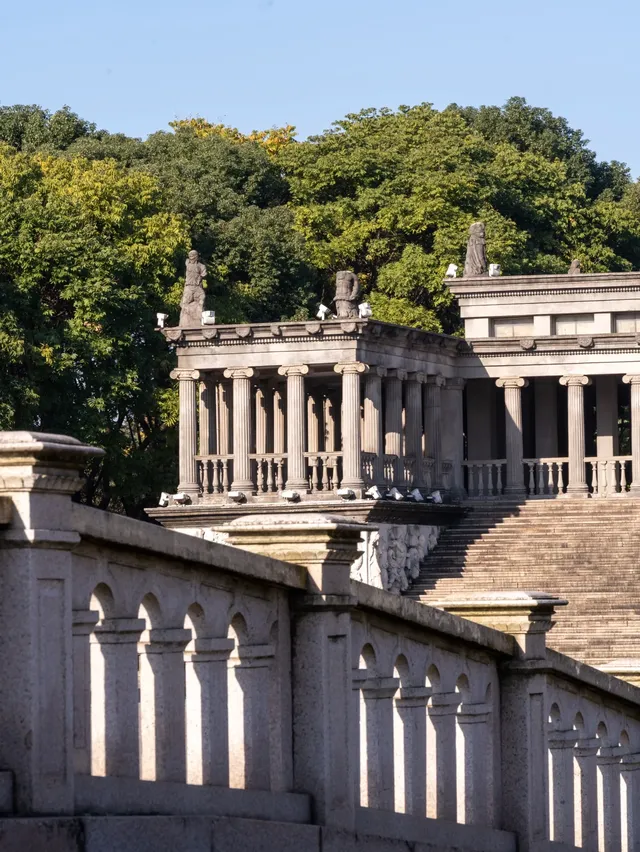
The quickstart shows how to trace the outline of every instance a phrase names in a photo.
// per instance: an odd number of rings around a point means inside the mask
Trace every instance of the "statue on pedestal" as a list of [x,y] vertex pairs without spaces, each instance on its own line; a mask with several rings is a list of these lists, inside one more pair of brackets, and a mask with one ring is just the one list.
[[186,263],[186,275],[181,307],[179,326],[186,328],[200,327],[202,323],[202,313],[204,309],[205,293],[203,285],[203,281],[206,276],[206,266],[200,262],[199,253],[195,250],[191,250],[188,255]]
[[358,278],[352,271],[339,271],[336,276],[336,293],[334,301],[336,306],[336,314],[339,319],[348,318],[359,317],[358,304],[358,299],[360,295],[360,286]]
[[470,227],[463,277],[463,278],[484,276],[487,275],[487,261],[486,250],[485,227],[484,222],[475,222]]
[[580,261],[578,259],[574,259],[571,263],[568,273],[570,275],[578,275],[582,273]]

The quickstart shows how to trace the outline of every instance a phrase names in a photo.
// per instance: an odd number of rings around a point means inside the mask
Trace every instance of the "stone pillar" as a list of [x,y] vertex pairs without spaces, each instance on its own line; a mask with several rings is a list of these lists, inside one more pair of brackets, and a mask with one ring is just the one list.
[[388,374],[385,367],[372,367],[366,378],[365,385],[364,412],[364,452],[375,454],[374,467],[374,482],[377,486],[384,482],[384,457],[383,434],[382,401],[382,379]]
[[67,436],[21,432],[0,432],[0,500],[9,515],[8,527],[0,529],[0,575],[2,579],[0,614],[4,640],[0,645],[0,669],[5,687],[0,704],[0,766],[13,773],[15,816],[70,814],[74,813],[74,782],[72,580],[72,553],[82,539],[74,527],[71,498],[82,486],[81,472],[92,459],[104,453]]
[[144,780],[162,780],[186,783],[185,671],[184,662],[184,651],[191,638],[191,631],[179,627],[148,630],[140,645],[140,711],[141,729],[140,736],[141,776]]
[[408,374],[402,370],[389,370],[385,384],[385,453],[396,456],[394,485],[404,485],[403,436],[403,412],[402,385]]
[[217,388],[217,455],[226,456],[232,452],[230,439],[231,431],[230,424],[231,406],[231,400],[232,392],[230,382],[217,382],[216,390]]
[[308,452],[313,453],[318,453],[320,448],[320,430],[322,419],[322,403],[317,393],[309,392],[307,395],[307,444]]
[[585,460],[584,387],[590,384],[590,379],[582,375],[568,375],[560,378],[560,384],[567,387],[568,411],[568,443],[569,469],[567,494],[588,494],[588,489],[586,482]]
[[534,390],[535,425],[535,453],[538,458],[554,458],[558,456],[558,428],[557,405],[557,383],[552,379],[535,378],[533,382]]
[[454,497],[465,498],[464,479],[462,464],[464,456],[464,436],[463,395],[465,380],[460,378],[451,378],[446,380],[446,384],[442,389],[442,408],[441,423],[446,427],[441,429],[442,457],[443,463],[451,463],[449,480],[444,482],[448,489]]
[[495,421],[495,387],[491,379],[472,379],[467,382],[466,389],[467,413],[467,434],[468,460],[488,460],[494,458],[496,450],[495,445],[496,426]]
[[286,402],[282,387],[279,383],[274,389],[273,394],[273,450],[276,455],[283,455],[286,451],[286,442],[285,438],[286,420],[285,416],[286,408]]
[[631,493],[635,495],[640,494],[640,375],[632,375],[628,374],[623,377],[623,382],[630,385],[630,399],[631,440],[632,462],[632,482],[630,488]]
[[[442,416],[442,389],[445,383],[444,377],[440,375],[429,375],[426,380],[424,388],[424,409],[426,445],[426,455],[433,459],[432,488],[443,488],[442,469],[442,432],[441,428]],[[460,445],[462,445],[462,429],[459,436]],[[447,424],[450,429],[454,424]],[[460,427],[462,424],[462,419],[460,419]]]
[[92,774],[138,778],[140,769],[139,752],[138,661],[138,642],[146,624],[143,619],[123,618],[105,619],[96,627],[92,639],[92,700],[91,704],[92,720]]
[[257,378],[258,374],[254,368],[232,368],[224,371],[224,376],[233,380],[233,474],[232,491],[254,492],[255,488],[251,475],[250,451],[251,447],[251,380]]
[[427,720],[427,817],[448,820],[453,822],[457,820],[456,747],[456,716],[462,697],[458,692],[434,693],[429,701]]
[[171,372],[171,378],[179,381],[179,480],[178,491],[186,493],[193,499],[199,494],[197,464],[195,457],[197,453],[197,429],[196,386],[201,374],[196,370],[190,370],[176,369]]
[[596,403],[596,441],[597,449],[596,454],[598,458],[608,459],[618,455],[619,449],[618,422],[618,376],[612,375],[603,375],[595,377]]
[[569,846],[573,846],[575,837],[575,819],[576,811],[574,802],[575,790],[575,783],[574,753],[579,734],[575,730],[561,731],[550,731],[548,740],[550,777],[550,839],[554,841],[563,842]]
[[457,714],[457,720],[460,734],[456,745],[463,753],[458,755],[457,764],[463,771],[464,790],[458,790],[458,820],[466,824],[491,825],[492,802],[490,800],[491,791],[494,786],[493,772],[494,768],[489,749],[490,740],[489,727],[491,720],[491,706],[484,704],[469,704],[463,702]]
[[353,489],[360,497],[364,488],[364,482],[362,476],[361,453],[360,398],[360,378],[361,374],[368,372],[368,366],[362,362],[338,363],[333,369],[342,376],[342,424],[341,429],[342,435],[343,471],[341,487]]
[[255,446],[257,455],[266,454],[267,450],[268,422],[268,403],[265,389],[263,385],[259,383],[255,389],[255,415],[256,419],[255,432]]
[[91,676],[90,645],[91,635],[99,619],[98,610],[73,610],[73,712],[74,728],[73,732],[74,748],[74,771],[79,774],[87,775],[91,774],[92,733],[91,722]]
[[279,375],[287,377],[287,474],[286,489],[308,491],[308,480],[306,474],[305,443],[305,397],[304,376],[309,373],[309,368],[307,365],[282,366],[278,370]]
[[205,375],[200,382],[199,393],[199,455],[211,455],[215,454],[217,444],[216,435],[216,388],[209,376]]
[[362,686],[362,691],[366,729],[367,776],[366,780],[367,800],[367,807],[387,811],[393,811],[395,802],[394,791],[394,778],[393,701],[400,685],[400,679],[392,677],[367,679]]
[[598,784],[596,760],[600,742],[597,738],[580,738],[574,751],[576,770],[574,778],[577,817],[575,827],[575,845],[587,850],[596,850],[598,842]]
[[185,655],[186,701],[187,783],[211,785],[225,787],[229,786],[228,698],[227,665],[234,643],[231,638],[195,638]]
[[522,412],[521,389],[527,386],[528,380],[516,377],[500,378],[496,381],[496,386],[505,389],[505,423],[507,472],[504,493],[511,495],[525,495],[526,491],[524,479],[523,459]]
[[333,393],[327,393],[324,399],[323,410],[324,408],[324,449],[327,453],[336,451],[337,443],[337,417],[336,413],[337,409],[336,399]]
[[404,795],[400,798],[396,790],[396,812],[401,805],[405,813],[421,817],[426,816],[426,802],[427,780],[426,772],[427,740],[426,724],[427,706],[431,692],[430,687],[403,687],[396,701],[396,712],[400,721],[398,733],[402,741],[393,747],[397,756],[401,752],[405,760],[399,770],[404,773],[403,786]]
[[424,483],[422,440],[423,425],[422,406],[422,386],[426,380],[426,374],[418,372],[408,374],[406,385],[405,414],[405,445],[407,457],[414,459],[413,478],[412,487],[422,487]]

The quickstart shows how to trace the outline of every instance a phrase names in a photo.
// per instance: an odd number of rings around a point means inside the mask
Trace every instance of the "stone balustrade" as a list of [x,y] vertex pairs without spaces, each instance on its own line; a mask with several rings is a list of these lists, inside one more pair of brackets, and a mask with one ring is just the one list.
[[326,515],[245,516],[227,526],[231,548],[71,503],[78,471],[93,450],[69,439],[25,433],[0,433],[0,494],[13,508],[0,531],[1,619],[0,659],[4,675],[0,690],[0,776],[14,779],[8,810],[20,815],[125,814],[239,815],[297,825],[307,823],[386,838],[389,843],[438,836],[463,851],[570,848],[635,849],[640,841],[640,813],[637,806],[640,760],[640,689],[547,649],[544,638],[560,600],[542,594],[516,593],[439,601],[435,609],[349,579],[365,525]]

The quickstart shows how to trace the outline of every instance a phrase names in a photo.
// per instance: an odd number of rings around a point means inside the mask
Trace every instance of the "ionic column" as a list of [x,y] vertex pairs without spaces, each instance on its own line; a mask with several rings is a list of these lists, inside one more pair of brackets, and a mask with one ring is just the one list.
[[446,384],[442,389],[441,423],[445,423],[445,428],[441,430],[442,461],[451,463],[451,470],[448,482],[443,474],[443,483],[454,496],[464,497],[464,481],[462,464],[464,452],[463,394],[466,380],[459,378],[446,379]]
[[286,405],[282,387],[279,385],[273,389],[273,450],[274,454],[285,454],[285,435],[286,421],[285,417]]
[[383,470],[384,459],[383,454],[382,386],[382,378],[387,375],[387,369],[383,367],[371,367],[370,372],[366,375],[364,406],[364,451],[375,454],[374,467],[374,484],[380,484],[384,481]]
[[138,642],[145,627],[145,620],[136,618],[115,618],[102,621],[96,628],[92,637],[92,700],[91,704],[92,774],[138,778],[140,768],[139,747],[138,668]]
[[366,364],[359,362],[337,363],[333,369],[342,376],[342,441],[343,463],[342,487],[362,492],[364,486],[361,467],[360,392],[360,375],[367,372],[369,368]]
[[426,380],[426,374],[418,372],[408,374],[406,385],[405,422],[406,453],[408,457],[414,459],[413,486],[418,488],[424,484],[423,467],[422,435],[423,427],[422,398],[422,386]]
[[268,403],[265,389],[261,384],[257,384],[255,391],[255,405],[256,425],[255,438],[256,454],[266,454],[267,450],[268,416]]
[[199,455],[210,455],[215,454],[216,440],[216,391],[215,386],[209,377],[206,377],[201,380],[199,390]]
[[402,383],[407,377],[407,373],[402,370],[389,370],[385,384],[385,454],[396,456],[394,481],[394,485],[404,485],[404,476],[402,444],[402,433],[403,429],[402,422],[403,407],[402,392]]
[[224,377],[233,379],[233,475],[232,490],[254,492],[255,488],[251,477],[250,454],[251,432],[251,380],[258,376],[258,372],[252,368],[232,368],[224,371]]
[[305,397],[304,376],[308,374],[310,368],[306,365],[296,365],[292,366],[283,366],[278,369],[279,375],[287,377],[287,474],[286,489],[308,491],[308,481],[306,477],[305,442]]
[[217,455],[226,456],[231,452],[230,443],[230,436],[231,432],[230,425],[231,403],[231,386],[229,382],[218,382],[216,387],[217,395],[216,404],[217,424]]
[[443,487],[442,476],[442,432],[441,428],[442,412],[442,401],[441,392],[446,380],[442,375],[429,375],[424,386],[424,410],[426,443],[426,455],[433,459],[433,469],[432,488],[439,488]]
[[327,452],[334,452],[336,449],[337,417],[336,412],[337,408],[336,401],[333,394],[327,394],[324,399],[324,450]]
[[319,448],[320,428],[322,409],[321,401],[316,393],[309,393],[307,396],[307,420],[308,436],[307,440],[309,453],[319,453]]
[[560,384],[567,387],[568,413],[568,443],[569,469],[567,494],[586,494],[588,490],[585,471],[585,434],[584,411],[584,387],[590,384],[591,380],[587,376],[579,375],[568,375],[560,378]]
[[631,399],[630,406],[631,432],[632,468],[632,483],[629,490],[636,495],[640,493],[640,375],[627,375],[623,376],[623,382],[630,385],[630,395]]
[[178,491],[183,492],[193,497],[197,496],[199,491],[196,456],[197,450],[197,436],[196,383],[200,377],[199,371],[191,370],[176,369],[171,372],[171,378],[179,381],[179,480]]
[[504,494],[522,495],[526,493],[523,469],[522,405],[521,400],[521,389],[529,384],[527,379],[516,377],[498,378],[496,382],[497,387],[505,388],[505,418],[506,458],[507,470]]

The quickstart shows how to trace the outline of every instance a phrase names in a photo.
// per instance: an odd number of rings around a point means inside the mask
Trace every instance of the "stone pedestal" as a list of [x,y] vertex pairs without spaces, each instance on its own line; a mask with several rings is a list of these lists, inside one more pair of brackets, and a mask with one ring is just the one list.
[[343,458],[342,487],[351,489],[360,497],[364,489],[364,483],[362,475],[361,448],[361,403],[360,376],[368,371],[368,366],[360,362],[335,364],[334,371],[342,375],[342,444]]
[[251,474],[250,454],[251,446],[251,389],[252,379],[257,378],[258,372],[252,368],[240,368],[238,369],[227,369],[224,373],[225,377],[233,380],[233,473],[232,490],[252,493],[255,489]]
[[81,539],[77,532],[69,528],[71,513],[70,498],[83,484],[78,472],[103,451],[84,445],[73,438],[32,432],[0,432],[0,498],[11,494],[11,511],[6,529],[0,530],[0,621],[6,640],[0,646],[0,668],[4,685],[0,711],[0,766],[14,773],[14,808],[17,815],[70,814],[74,811],[73,677],[71,588],[72,584],[72,552]]
[[171,378],[179,381],[179,477],[178,492],[184,492],[194,500],[199,492],[197,465],[195,457],[197,453],[197,418],[196,399],[197,383],[200,378],[200,371],[176,369],[171,372]]
[[629,490],[636,495],[640,495],[640,375],[624,375],[623,382],[630,385],[630,393],[631,401],[630,408],[631,430],[632,470],[632,482]]
[[567,494],[579,495],[588,493],[588,487],[586,483],[585,460],[584,387],[590,384],[590,380],[587,376],[577,375],[568,375],[560,378],[560,384],[567,387],[568,411],[568,440],[569,470]]
[[504,388],[505,396],[505,425],[506,447],[506,460],[507,472],[504,493],[515,496],[525,496],[526,490],[524,481],[523,458],[522,414],[521,389],[529,384],[526,379],[515,377],[499,378],[496,382],[497,387]]
[[286,488],[291,490],[308,491],[308,480],[306,474],[305,443],[306,422],[304,376],[309,373],[309,367],[305,365],[279,367],[278,374],[287,377],[287,477]]

